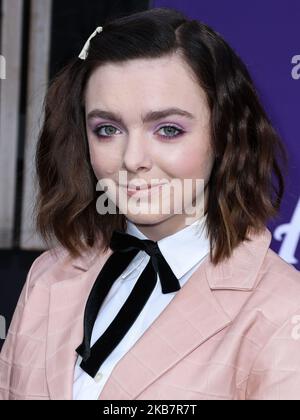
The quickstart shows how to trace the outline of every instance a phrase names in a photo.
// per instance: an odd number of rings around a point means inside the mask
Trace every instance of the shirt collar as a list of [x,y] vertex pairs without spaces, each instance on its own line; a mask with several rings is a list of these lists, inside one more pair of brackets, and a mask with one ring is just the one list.
[[[157,242],[158,245],[162,253],[175,275],[178,279],[186,273],[209,253],[210,245],[206,227],[206,214],[205,214],[194,222],[171,235],[163,238]],[[140,231],[135,224],[128,220],[126,232],[141,239],[150,239]],[[144,257],[144,253],[142,251],[139,258],[138,256],[133,266],[127,267],[130,269],[125,271],[122,277],[126,276],[136,268],[140,264]]]

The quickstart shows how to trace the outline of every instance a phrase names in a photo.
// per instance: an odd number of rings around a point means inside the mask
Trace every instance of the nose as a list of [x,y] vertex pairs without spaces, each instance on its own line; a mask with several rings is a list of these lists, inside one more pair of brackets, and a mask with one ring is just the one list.
[[152,160],[151,156],[149,143],[140,135],[133,135],[128,138],[128,140],[123,158],[123,165],[128,172],[136,173],[138,171],[142,169],[150,169],[152,166]]

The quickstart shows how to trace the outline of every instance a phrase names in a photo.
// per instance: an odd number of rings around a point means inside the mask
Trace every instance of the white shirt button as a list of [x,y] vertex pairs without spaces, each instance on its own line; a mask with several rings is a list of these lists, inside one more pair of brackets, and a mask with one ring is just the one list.
[[96,374],[95,379],[94,377],[95,382],[99,383],[101,380],[103,376],[104,375],[100,372]]

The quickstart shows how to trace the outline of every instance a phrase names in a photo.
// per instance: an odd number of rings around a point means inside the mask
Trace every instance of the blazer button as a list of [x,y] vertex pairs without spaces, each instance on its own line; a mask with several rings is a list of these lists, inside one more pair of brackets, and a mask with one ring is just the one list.
[[94,377],[95,382],[99,383],[103,377],[103,374],[100,372],[96,374],[95,379]]

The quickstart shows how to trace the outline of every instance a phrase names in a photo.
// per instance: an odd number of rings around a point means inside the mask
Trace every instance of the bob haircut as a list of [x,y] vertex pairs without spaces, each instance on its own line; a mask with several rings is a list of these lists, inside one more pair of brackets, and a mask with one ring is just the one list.
[[98,182],[90,162],[85,122],[85,105],[83,100],[86,84],[93,71],[103,64],[109,62],[116,63],[138,58],[156,58],[179,53],[189,65],[206,94],[211,113],[211,139],[215,157],[209,182],[209,194],[207,208],[207,229],[210,241],[210,259],[214,266],[229,256],[241,241],[248,240],[247,234],[251,230],[257,233],[264,229],[269,218],[277,216],[280,207],[285,186],[278,159],[282,158],[287,167],[287,153],[278,134],[273,127],[260,102],[252,80],[245,65],[234,51],[217,32],[197,20],[191,20],[175,9],[155,8],[114,19],[106,23],[101,34],[92,38],[87,60],[73,59],[50,81],[44,103],[45,118],[39,136],[35,158],[38,186],[38,193],[34,208],[36,228],[50,248],[53,237],[75,258],[97,246],[107,252],[113,229],[126,230],[126,216],[122,213],[99,215],[96,210],[97,195],[95,186]]

